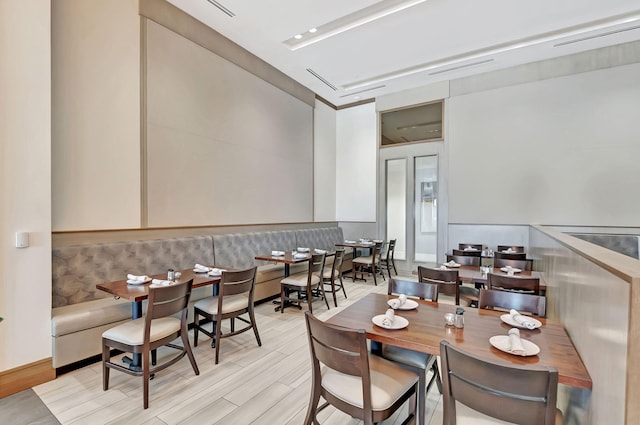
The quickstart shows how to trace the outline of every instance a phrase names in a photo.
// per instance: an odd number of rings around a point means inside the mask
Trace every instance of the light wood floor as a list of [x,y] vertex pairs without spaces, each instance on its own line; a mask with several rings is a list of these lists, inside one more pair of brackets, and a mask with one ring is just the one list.
[[[150,384],[150,406],[146,411],[142,407],[142,379],[112,371],[109,391],[103,391],[101,364],[97,363],[63,375],[55,380],[32,388],[62,424],[143,424],[296,425],[303,423],[311,387],[311,372],[307,339],[303,313],[296,309],[287,309],[283,314],[274,312],[272,303],[263,303],[256,308],[258,326],[263,345],[258,347],[252,332],[248,332],[222,341],[220,363],[215,365],[210,340],[201,335],[199,345],[194,351],[201,375],[195,376],[187,358],[157,374]],[[370,292],[386,293],[386,281],[375,287],[372,281],[352,283],[346,279],[347,299],[338,295],[338,308],[332,307],[328,312],[322,301],[315,301],[314,308],[315,314],[324,319]],[[319,419],[323,425],[355,425],[361,423],[330,407],[321,412]],[[432,425],[442,424],[440,395],[434,385],[427,401],[427,415]],[[406,416],[406,408],[384,424],[399,424]]]

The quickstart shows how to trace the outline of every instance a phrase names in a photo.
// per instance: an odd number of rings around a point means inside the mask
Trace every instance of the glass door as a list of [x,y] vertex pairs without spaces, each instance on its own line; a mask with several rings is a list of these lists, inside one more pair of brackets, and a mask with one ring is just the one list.
[[414,157],[414,179],[413,183],[414,201],[414,262],[437,262],[438,238],[438,164],[437,155]]
[[403,158],[401,159],[391,159],[386,161],[386,201],[385,205],[386,211],[386,241],[396,239],[396,245],[393,257],[397,260],[406,260],[406,239],[407,195],[407,160]]

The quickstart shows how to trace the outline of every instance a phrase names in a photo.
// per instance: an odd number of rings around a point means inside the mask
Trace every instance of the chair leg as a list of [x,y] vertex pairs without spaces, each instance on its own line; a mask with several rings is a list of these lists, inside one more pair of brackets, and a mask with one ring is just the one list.
[[313,314],[312,307],[313,302],[312,293],[311,287],[308,284],[306,290],[307,300],[309,312]]
[[108,390],[109,382],[110,368],[107,367],[107,362],[111,361],[110,360],[110,347],[103,341],[102,361],[103,373],[103,391]]
[[417,369],[419,378],[418,380],[417,403],[417,425],[425,425],[425,416],[426,394],[426,376],[427,370],[420,368]]
[[281,315],[284,311],[286,302],[285,299],[285,292],[284,285],[281,284],[281,300],[280,309]]
[[183,344],[184,349],[186,352],[195,374],[195,375],[199,375],[199,369],[189,343],[188,337],[188,333],[185,325],[181,332],[181,337]]
[[214,318],[217,319],[213,322],[215,329],[215,364],[218,364],[219,360],[219,353],[221,342],[221,327],[222,329],[221,323],[217,323],[218,317]]
[[230,326],[231,332],[234,332],[235,330],[235,318],[231,317],[233,318],[230,318]]
[[[327,299],[326,294],[324,291],[324,284],[321,282],[318,287],[318,292],[322,295],[320,296],[324,299],[327,309],[330,310],[330,307]],[[334,298],[335,296],[335,291],[334,293]],[[332,289],[333,290],[334,290],[333,286]]]
[[346,300],[347,296],[344,284],[342,277],[342,273],[341,272],[339,276],[340,282],[340,284],[345,298]]
[[336,291],[335,280],[332,279],[331,284],[331,289],[333,297],[334,302],[334,306],[337,307],[337,302]]
[[150,359],[149,352],[143,351],[142,355],[143,359],[143,408],[146,409],[149,407],[149,392],[150,370],[150,363],[149,365]]
[[261,341],[259,335],[254,313],[253,306],[250,306],[248,313],[249,313],[249,316],[252,326],[258,345],[259,346],[261,346]]
[[157,363],[157,350],[155,349],[153,350],[151,350],[151,364],[155,366]]
[[374,281],[374,285],[377,286],[376,273],[376,269],[374,264],[372,264],[371,268]]
[[195,308],[194,309],[193,331],[194,337],[194,347],[197,347],[198,343],[198,335],[200,323],[199,320],[199,316]]

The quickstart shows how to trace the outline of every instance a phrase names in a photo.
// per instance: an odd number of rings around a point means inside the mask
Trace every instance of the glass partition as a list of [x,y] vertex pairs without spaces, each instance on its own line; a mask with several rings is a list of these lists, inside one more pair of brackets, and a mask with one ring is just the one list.
[[438,191],[438,164],[437,155],[431,155],[429,156],[414,157],[414,212],[415,250],[414,260],[418,262],[437,262],[437,239]]
[[386,240],[397,239],[394,255],[396,260],[406,260],[406,208],[407,166],[406,159],[391,159],[386,161]]

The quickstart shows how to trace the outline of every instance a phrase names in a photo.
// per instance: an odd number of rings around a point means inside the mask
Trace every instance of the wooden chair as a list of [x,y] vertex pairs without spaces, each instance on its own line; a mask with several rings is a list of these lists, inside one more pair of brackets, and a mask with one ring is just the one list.
[[513,260],[526,260],[526,253],[523,252],[519,253],[505,253],[496,251],[495,253],[494,251],[494,260],[498,259]]
[[464,256],[477,257],[481,257],[481,251],[468,251],[457,249],[452,249],[452,254],[456,256]]
[[446,262],[453,261],[462,265],[469,266],[480,267],[481,262],[481,258],[478,256],[463,256],[446,254]]
[[489,273],[487,276],[487,283],[488,289],[525,293],[536,295],[540,295],[539,278],[530,277],[510,276],[502,274]]
[[[254,314],[254,292],[257,267],[253,268],[239,271],[224,271],[219,284],[218,295],[202,299],[195,303],[194,308],[193,330],[194,334],[194,346],[198,345],[198,335],[199,331],[212,338],[212,347],[215,346],[215,364],[218,364],[221,339],[239,334],[252,329],[256,338],[259,347],[261,343]],[[205,330],[200,321],[200,316],[212,322],[212,331]],[[230,332],[223,334],[221,324],[224,319],[230,319]],[[235,318],[248,325],[235,331]],[[248,318],[240,317],[244,314],[248,314]]]
[[[332,293],[335,307],[338,307],[337,303],[336,292],[341,288],[346,300],[347,296],[343,281],[341,268],[344,260],[345,250],[341,249],[336,251],[332,266],[330,270],[324,270],[322,277],[322,287],[325,293],[330,292]],[[327,285],[329,285],[330,289],[326,289]],[[337,280],[340,283],[336,283]]]
[[495,268],[500,268],[509,266],[513,268],[517,268],[526,271],[531,271],[533,268],[533,260],[531,259],[520,260],[498,259],[494,259],[494,264],[493,264]]
[[398,275],[394,260],[394,253],[397,240],[394,239],[389,241],[386,251],[382,250],[380,255],[379,266],[382,273],[386,269],[390,280],[391,278],[391,270],[393,269],[395,275]]
[[497,308],[507,310],[514,309],[521,313],[529,313],[541,317],[546,317],[546,298],[543,296],[504,291],[480,289],[478,309],[492,309]]
[[480,251],[484,250],[483,249],[483,244],[475,244],[459,243],[459,250],[463,250],[466,248],[470,248]]
[[558,380],[558,370],[554,367],[529,367],[505,365],[504,360],[499,364],[484,360],[472,354],[464,352],[444,340],[440,343],[441,351],[441,364],[443,372],[443,425],[456,425],[456,402],[466,406],[489,417],[523,425],[562,425],[562,414],[556,407]]
[[[109,329],[102,334],[103,391],[108,390],[110,369],[114,369],[131,375],[143,377],[143,405],[146,410],[149,405],[149,381],[152,375],[172,365],[187,355],[196,376],[200,374],[188,340],[187,321],[187,311],[193,280],[187,282],[164,287],[150,287],[149,292],[147,312],[145,316],[119,325]],[[111,348],[130,353],[138,353],[142,355],[142,370],[131,370],[117,363],[111,361]],[[159,365],[151,365],[150,352],[162,346],[166,346],[179,350],[178,354],[169,358]],[[170,343],[179,337],[182,341],[182,346]],[[179,312],[180,318],[172,317]]]
[[[316,416],[319,411],[330,405],[354,418],[362,420],[365,425],[369,425],[383,421],[389,417],[417,392],[418,376],[392,362],[368,353],[366,333],[363,329],[356,330],[328,324],[316,318],[309,312],[305,312],[305,316],[312,364],[312,388],[310,401],[304,423],[305,425],[318,424]],[[411,423],[415,420],[415,400],[409,408],[409,416],[402,424]],[[321,396],[326,401],[322,406],[318,406]]]
[[[441,394],[442,392],[442,385],[436,356],[429,354],[387,344],[383,344],[381,348],[380,355],[388,360],[395,362],[407,369],[412,371],[418,375],[419,388],[418,397],[418,424],[425,424],[425,418],[426,395],[435,381]],[[388,295],[397,294],[403,294],[409,297],[415,297],[434,302],[438,302],[438,284],[391,279],[388,285]],[[433,372],[428,384],[426,380],[428,370]]]
[[364,279],[364,272],[367,271],[373,275],[374,283],[377,287],[376,275],[378,270],[377,267],[378,255],[382,246],[383,242],[376,242],[372,247],[372,251],[371,255],[363,257],[358,257],[352,260],[352,275],[355,282],[357,276],[356,273],[359,268],[361,273],[361,274]]
[[[328,309],[330,308],[323,290],[319,290],[323,275],[326,254],[313,254],[309,264],[307,273],[301,273],[287,277],[281,280],[281,301],[280,310],[283,314],[285,307],[294,304],[301,308],[301,302],[306,301],[310,312],[312,312],[313,298],[313,294],[317,293],[323,298]],[[297,299],[291,296],[292,292],[297,293]]]
[[515,246],[501,245],[497,245],[497,252],[501,252],[509,250],[513,251],[516,253],[525,253],[525,247],[523,246]]
[[418,270],[419,282],[437,284],[439,293],[455,297],[455,304],[459,306],[460,300],[460,288],[457,270],[443,270],[433,269],[421,266],[418,266]]

